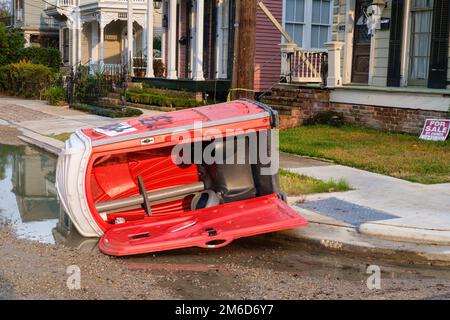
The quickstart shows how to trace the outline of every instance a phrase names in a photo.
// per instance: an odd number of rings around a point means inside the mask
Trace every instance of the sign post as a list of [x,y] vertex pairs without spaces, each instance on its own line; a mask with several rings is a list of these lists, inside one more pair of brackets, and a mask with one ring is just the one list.
[[450,129],[450,120],[436,119],[427,119],[425,122],[424,127],[421,134],[420,139],[431,141],[445,141],[449,135]]

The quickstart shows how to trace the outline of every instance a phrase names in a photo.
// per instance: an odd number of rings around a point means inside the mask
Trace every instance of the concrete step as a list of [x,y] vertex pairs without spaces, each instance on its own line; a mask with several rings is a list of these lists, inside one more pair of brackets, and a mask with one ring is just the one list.
[[108,98],[112,99],[121,100],[122,96],[120,93],[113,92],[109,92],[108,94]]
[[280,96],[267,96],[263,98],[264,103],[270,104],[271,103],[279,105],[289,105],[289,106],[295,103],[299,103],[299,99],[298,97]]
[[102,105],[100,106],[111,107],[116,107],[122,105],[122,101],[120,99],[116,99],[107,97],[102,97],[98,99],[98,104]]
[[295,108],[283,105],[269,104],[268,104],[270,107],[278,112],[280,116],[292,116],[292,113]]

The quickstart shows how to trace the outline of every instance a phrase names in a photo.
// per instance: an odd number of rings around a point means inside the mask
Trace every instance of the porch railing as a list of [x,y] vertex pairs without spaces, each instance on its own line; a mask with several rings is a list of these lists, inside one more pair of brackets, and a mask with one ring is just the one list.
[[57,0],[57,6],[64,7],[64,6],[68,7],[71,6],[75,6],[76,4],[76,0]]
[[99,72],[107,76],[116,76],[122,74],[123,70],[123,66],[120,64],[102,64],[104,65],[89,63],[90,71],[93,73]]
[[282,72],[288,83],[324,83],[326,79],[328,53],[326,49],[298,49],[295,44],[282,44]]

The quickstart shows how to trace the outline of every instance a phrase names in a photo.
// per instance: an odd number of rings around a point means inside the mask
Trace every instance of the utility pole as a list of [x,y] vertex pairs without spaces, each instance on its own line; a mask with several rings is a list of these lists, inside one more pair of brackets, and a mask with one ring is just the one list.
[[246,98],[254,98],[254,92],[251,92],[254,88],[255,62],[256,48],[256,20],[257,0],[236,0],[235,28],[234,49],[234,59],[233,70],[232,89],[245,89],[243,90],[233,90],[232,95],[233,99]]

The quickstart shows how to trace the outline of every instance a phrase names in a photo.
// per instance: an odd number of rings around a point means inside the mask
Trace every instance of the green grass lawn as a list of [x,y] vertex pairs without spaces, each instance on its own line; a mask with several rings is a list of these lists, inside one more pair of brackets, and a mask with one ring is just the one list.
[[319,193],[336,192],[340,192],[347,191],[351,189],[348,183],[344,180],[334,181],[336,180],[323,181],[302,175],[290,172],[284,169],[280,169],[280,178],[281,190],[290,196],[296,196]]
[[280,131],[280,150],[289,153],[332,160],[337,163],[420,183],[429,184],[450,182],[450,142],[432,142],[419,140],[419,136],[403,134],[387,133],[370,129],[347,126],[339,128],[321,125],[306,126]]
[[74,133],[63,133],[59,134],[56,134],[48,135],[48,137],[64,142],[70,138],[70,136]]

